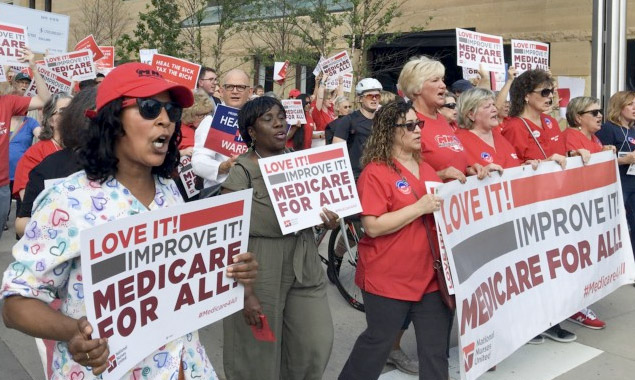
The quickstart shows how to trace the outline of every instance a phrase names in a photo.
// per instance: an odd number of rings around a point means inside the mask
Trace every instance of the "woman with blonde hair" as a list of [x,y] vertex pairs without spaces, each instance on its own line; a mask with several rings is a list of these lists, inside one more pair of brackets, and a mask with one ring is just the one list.
[[195,130],[206,116],[212,114],[215,109],[215,104],[204,91],[199,89],[194,92],[194,104],[190,107],[183,109],[182,118],[182,125],[181,129],[182,137],[181,141],[178,146],[181,156],[192,156],[195,137]]

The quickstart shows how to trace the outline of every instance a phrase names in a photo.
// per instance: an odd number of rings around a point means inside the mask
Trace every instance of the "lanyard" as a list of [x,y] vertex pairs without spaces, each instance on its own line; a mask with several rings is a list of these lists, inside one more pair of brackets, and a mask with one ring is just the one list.
[[628,130],[630,129],[625,129],[624,127],[620,126],[620,128],[624,136],[624,140],[618,151],[622,151],[622,148],[626,142],[629,149],[629,151],[633,152],[630,146],[630,143],[628,143]]

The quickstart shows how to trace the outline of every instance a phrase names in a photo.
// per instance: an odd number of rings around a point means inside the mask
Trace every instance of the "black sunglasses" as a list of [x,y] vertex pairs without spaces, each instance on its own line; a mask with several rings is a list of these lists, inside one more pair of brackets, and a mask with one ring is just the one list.
[[541,93],[539,94],[543,97],[547,97],[554,93],[554,89],[552,88],[545,88],[541,90],[537,90],[531,91],[535,93]]
[[151,120],[155,119],[160,115],[162,108],[165,108],[170,121],[173,122],[178,122],[181,120],[182,112],[182,107],[174,102],[162,102],[152,98],[127,98],[122,103],[123,108],[131,106],[136,103],[139,109],[139,113],[144,119]]
[[457,105],[456,103],[446,103],[448,104],[444,104],[442,107],[450,109],[455,109]]
[[405,127],[409,132],[413,132],[418,126],[421,130],[423,128],[425,123],[424,120],[416,120],[418,121],[413,121],[401,124],[397,124],[394,126],[399,127]]
[[602,115],[603,113],[601,109],[592,109],[594,110],[583,111],[578,113],[581,115],[589,113],[592,114],[593,117],[597,117],[598,115]]

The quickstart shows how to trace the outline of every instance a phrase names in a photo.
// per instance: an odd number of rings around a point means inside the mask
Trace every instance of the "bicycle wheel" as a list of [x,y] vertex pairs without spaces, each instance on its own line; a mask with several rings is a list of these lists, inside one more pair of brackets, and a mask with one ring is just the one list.
[[[349,304],[356,309],[363,312],[364,308],[361,289],[355,283],[355,276],[358,254],[358,244],[359,238],[351,222],[346,222],[332,231],[329,239],[328,250],[328,255],[327,274],[330,280],[335,283],[340,293]],[[342,234],[342,225],[345,225],[346,237]],[[345,238],[348,242],[348,248],[344,240]]]

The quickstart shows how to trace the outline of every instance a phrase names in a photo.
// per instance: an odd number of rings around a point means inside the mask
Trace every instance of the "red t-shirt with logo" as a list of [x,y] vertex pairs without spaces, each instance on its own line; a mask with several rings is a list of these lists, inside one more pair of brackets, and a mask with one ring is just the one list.
[[602,151],[603,146],[600,140],[593,134],[590,139],[580,131],[574,128],[568,128],[562,133],[561,137],[566,151],[581,149],[585,149],[593,153],[597,153]]
[[437,171],[443,170],[452,166],[465,174],[469,165],[468,158],[463,146],[444,117],[439,112],[436,119],[429,118],[421,113],[417,112],[418,119],[424,121],[424,125],[421,133],[421,144],[422,156],[425,161]]
[[[355,282],[362,289],[373,294],[395,299],[410,301],[419,301],[424,294],[439,290],[433,268],[433,259],[423,218],[416,218],[414,221],[395,232],[373,238],[365,236],[359,241],[359,258],[356,271]],[[395,162],[403,177],[387,165],[379,163],[370,163],[363,170],[357,183],[358,192],[363,210],[362,215],[378,217],[386,213],[396,211],[413,204],[426,193],[425,181],[441,181],[432,167],[422,160],[419,166],[419,180],[399,163]],[[433,244],[437,244],[435,225],[431,214],[423,216],[427,218]]]
[[29,148],[20,159],[16,167],[12,191],[12,195],[17,198],[20,191],[21,190],[25,189],[29,179],[29,174],[31,170],[41,162],[47,156],[62,149],[51,140],[44,140],[38,142]]
[[31,99],[30,97],[17,96],[13,95],[4,95],[0,97],[0,186],[4,186],[9,184],[9,146],[10,134],[11,116],[22,116],[26,115]]
[[326,110],[328,111],[320,110],[316,109],[316,103],[315,101],[311,103],[311,115],[314,122],[316,126],[316,131],[324,131],[326,127],[329,123],[335,119],[335,113],[333,105]]
[[[528,119],[524,119],[527,124],[527,127],[520,117],[512,117],[506,120],[502,130],[502,134],[515,148],[519,159],[524,162],[531,159],[545,159],[556,153],[558,154],[565,155],[566,151],[560,137],[561,133],[557,121],[553,118],[545,114],[541,114],[541,126],[538,126]],[[544,156],[532,135],[532,133],[544,151]],[[527,130],[528,125],[531,133]]]
[[471,162],[476,162],[484,166],[493,163],[499,165],[504,168],[508,168],[518,166],[522,163],[518,158],[514,147],[496,130],[492,130],[494,142],[494,147],[492,147],[475,134],[468,130],[460,129],[455,133],[463,145]]

